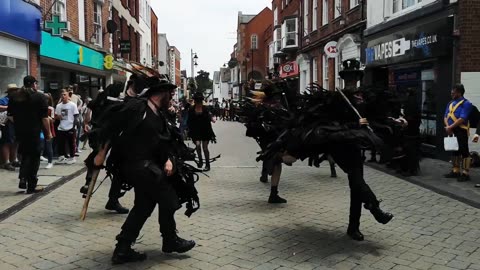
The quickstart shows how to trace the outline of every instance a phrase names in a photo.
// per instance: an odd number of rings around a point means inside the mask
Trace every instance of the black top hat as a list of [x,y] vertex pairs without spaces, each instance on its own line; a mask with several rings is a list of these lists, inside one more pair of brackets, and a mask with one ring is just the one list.
[[170,92],[178,87],[167,80],[162,78],[154,77],[149,77],[145,79],[145,84],[148,89],[141,94],[144,96],[151,96],[156,93],[163,92]]

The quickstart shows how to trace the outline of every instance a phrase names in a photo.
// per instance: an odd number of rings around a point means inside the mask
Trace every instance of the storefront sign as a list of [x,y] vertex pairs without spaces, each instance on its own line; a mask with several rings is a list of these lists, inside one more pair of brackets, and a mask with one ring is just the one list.
[[51,30],[51,35],[54,36],[63,36],[63,32],[65,32],[69,30],[69,23],[66,21],[61,21],[60,16],[58,15],[52,15],[52,20],[50,21],[45,21],[44,25],[44,29],[49,30]]
[[42,14],[39,9],[25,1],[19,0],[0,0],[0,32],[6,33],[13,36],[32,42],[36,44],[41,44],[41,24]]
[[130,53],[131,51],[131,41],[129,40],[121,40],[120,43],[120,52],[123,53]]
[[386,36],[368,41],[365,53],[366,65],[371,66],[386,65],[403,62],[420,60],[450,54],[452,49],[452,41],[451,34],[453,26],[451,18],[447,18],[427,24],[419,25],[396,32]]
[[297,76],[299,75],[299,69],[298,65],[296,61],[291,61],[293,62],[288,62],[280,66],[280,77],[283,78]]
[[114,57],[111,55],[106,55],[104,59],[104,65],[105,69],[109,70],[113,69],[114,64],[113,60],[114,62]]
[[101,53],[89,48],[80,45],[74,42],[69,41],[64,39],[60,37],[53,37],[50,33],[43,31],[42,36],[43,41],[40,47],[40,56],[47,57],[67,62],[100,70],[104,70],[104,55]]
[[338,54],[337,43],[336,41],[330,41],[325,45],[324,50],[325,54],[330,58],[334,58],[337,57]]

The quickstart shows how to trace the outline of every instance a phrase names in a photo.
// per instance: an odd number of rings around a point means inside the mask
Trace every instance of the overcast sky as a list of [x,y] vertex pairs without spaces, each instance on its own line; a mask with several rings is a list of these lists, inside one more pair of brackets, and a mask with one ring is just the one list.
[[181,70],[187,70],[188,76],[191,76],[190,61],[191,49],[198,54],[198,65],[195,72],[201,69],[208,71],[212,79],[214,71],[218,70],[224,63],[229,61],[231,52],[236,41],[236,33],[238,12],[240,11],[244,14],[257,14],[266,7],[271,8],[271,0],[175,0],[171,1],[165,0],[151,0],[151,5],[159,19],[158,24],[158,29],[160,33],[166,33],[170,44],[177,47],[181,53]]

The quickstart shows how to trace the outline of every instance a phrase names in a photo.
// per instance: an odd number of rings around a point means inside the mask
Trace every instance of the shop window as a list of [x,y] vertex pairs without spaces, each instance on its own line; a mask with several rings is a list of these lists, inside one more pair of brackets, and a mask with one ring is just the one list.
[[282,38],[283,44],[282,48],[286,48],[297,47],[298,45],[297,39],[298,27],[298,20],[297,18],[294,18],[290,19],[286,19],[282,27]]
[[329,0],[323,0],[323,6],[322,11],[323,9],[322,20],[322,25],[327,25],[329,21],[328,14],[329,13],[328,10],[329,6],[328,4]]
[[5,56],[0,55],[0,89],[6,89],[7,85],[12,83],[16,83],[18,85],[23,85],[23,79],[27,74],[27,60],[21,59]]
[[95,3],[94,6],[94,21],[95,37],[95,41],[94,43],[99,46],[102,46],[103,42],[102,25],[102,7],[99,3]]
[[56,15],[60,16],[60,19],[63,21],[67,21],[66,4],[66,0],[57,0],[54,5],[53,10],[53,14]]

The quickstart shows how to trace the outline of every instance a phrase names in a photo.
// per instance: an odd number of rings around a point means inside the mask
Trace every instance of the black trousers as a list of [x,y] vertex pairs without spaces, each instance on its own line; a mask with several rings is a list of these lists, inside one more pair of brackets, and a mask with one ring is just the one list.
[[[112,181],[109,192],[109,198],[114,200],[118,200],[121,196],[122,181],[118,174],[119,173],[113,173],[111,180]],[[89,185],[92,179],[93,171],[95,170],[94,161],[95,156],[98,154],[98,150],[93,150],[85,160],[85,164],[87,168],[86,179],[86,181],[85,185]]]
[[[76,149],[75,143],[75,139],[76,133],[74,129],[72,129],[68,131],[64,131],[58,130],[56,134],[57,135],[58,151],[59,156],[67,156],[67,155],[72,158],[75,156]],[[66,147],[68,146],[69,151],[67,152]]]
[[461,157],[466,158],[470,157],[470,155],[468,143],[468,130],[464,129],[458,127],[453,130],[454,135],[456,136],[458,141],[459,149],[458,151],[453,153],[454,156],[463,156]]
[[118,241],[134,242],[137,238],[144,224],[158,204],[158,220],[160,227],[160,231],[163,237],[173,237],[176,233],[176,225],[174,215],[179,206],[178,199],[176,192],[161,168],[163,167],[156,164],[152,164],[144,163],[131,166],[123,165],[122,177],[128,177],[128,179],[135,179],[134,186],[134,190],[135,196],[134,201],[134,205],[122,227],[122,231],[117,237]]
[[331,148],[329,153],[341,169],[348,174],[348,178],[350,190],[350,205],[349,226],[359,226],[362,208],[362,203],[377,205],[379,203],[375,195],[363,178],[363,160],[360,149],[354,145],[339,145]]
[[40,137],[38,134],[38,138],[23,138],[16,136],[19,143],[19,147],[18,152],[21,157],[21,165],[19,175],[19,179],[25,179],[27,183],[27,190],[33,190],[36,188],[38,180],[37,175],[40,163],[41,145]]

